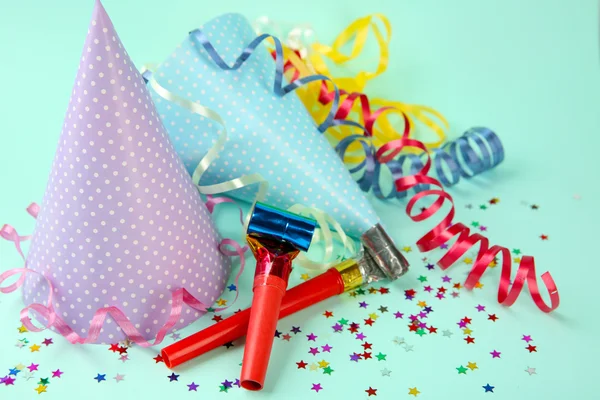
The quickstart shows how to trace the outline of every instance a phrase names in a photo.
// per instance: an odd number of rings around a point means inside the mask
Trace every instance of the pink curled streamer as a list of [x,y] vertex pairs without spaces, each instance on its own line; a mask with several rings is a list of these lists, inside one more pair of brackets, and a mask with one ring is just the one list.
[[[53,309],[52,303],[54,288],[50,279],[45,275],[26,267],[26,258],[21,247],[21,242],[29,240],[32,236],[20,236],[12,226],[4,225],[0,230],[0,237],[14,243],[15,247],[25,263],[25,267],[11,269],[0,274],[0,292],[5,293],[10,293],[21,287],[27,274],[37,275],[44,278],[49,288],[47,306],[39,303],[30,304],[21,310],[20,315],[21,322],[29,331],[38,332],[52,327],[72,344],[94,343],[97,339],[103,326],[107,316],[111,317],[129,339],[132,342],[142,347],[150,347],[160,344],[166,335],[174,326],[181,315],[184,304],[198,311],[205,312],[208,307],[182,287],[172,293],[171,311],[166,322],[158,332],[154,342],[147,341],[118,307],[113,306],[101,308],[96,311],[90,324],[87,337],[83,337],[76,333]],[[225,238],[219,245],[219,250],[226,256],[240,256],[240,267],[234,281],[235,286],[238,287],[238,281],[244,269],[245,263],[244,253],[248,250],[246,246],[242,247],[235,240]],[[37,327],[33,324],[29,315],[30,310],[37,312],[46,322],[43,327]],[[40,208],[36,203],[32,203],[27,209],[28,213],[36,219]],[[17,274],[21,274],[16,282],[5,287],[1,286],[4,281]],[[208,209],[212,213],[216,204],[229,201],[214,199]],[[215,311],[223,311],[231,306],[213,309]],[[236,289],[236,295],[232,305],[237,299],[240,291]]]

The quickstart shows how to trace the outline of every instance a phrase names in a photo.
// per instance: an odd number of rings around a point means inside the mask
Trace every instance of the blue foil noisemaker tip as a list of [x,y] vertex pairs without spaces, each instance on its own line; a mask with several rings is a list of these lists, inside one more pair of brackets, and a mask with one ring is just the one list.
[[247,234],[255,234],[261,236],[267,236],[277,240],[288,242],[302,251],[307,251],[310,245],[316,226],[316,221],[281,209],[257,202],[254,207],[247,229]]

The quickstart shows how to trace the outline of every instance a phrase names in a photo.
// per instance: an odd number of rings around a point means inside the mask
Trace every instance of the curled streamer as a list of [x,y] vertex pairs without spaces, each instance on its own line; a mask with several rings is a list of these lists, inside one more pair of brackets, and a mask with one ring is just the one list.
[[[406,212],[413,221],[422,221],[436,214],[447,200],[451,202],[452,206],[449,212],[438,225],[418,240],[417,245],[422,252],[429,251],[447,242],[457,235],[457,240],[443,257],[437,263],[443,269],[447,268],[475,244],[480,243],[479,253],[472,269],[465,282],[465,287],[471,290],[497,254],[502,254],[502,267],[498,293],[498,302],[509,307],[514,303],[527,283],[531,297],[538,308],[544,312],[549,312],[559,307],[559,295],[556,285],[549,272],[542,273],[541,278],[550,296],[550,305],[546,304],[539,291],[533,256],[523,256],[511,285],[511,262],[510,251],[505,247],[494,245],[490,247],[488,239],[477,233],[470,235],[469,229],[462,224],[453,222],[455,211],[452,198],[444,189],[440,181],[427,175],[431,169],[432,161],[424,144],[417,140],[406,137],[388,142],[374,152],[372,143],[367,143],[364,136],[354,135],[346,139],[346,147],[355,142],[367,152],[375,155],[368,158],[354,172],[364,168],[366,175],[373,173],[376,163],[388,165],[407,146],[425,153],[426,158],[422,168],[411,175],[394,177],[397,192],[403,192],[420,185],[430,185],[438,188],[421,190],[408,201]],[[277,38],[273,37],[276,49],[276,68],[274,91],[277,95],[284,95],[305,84],[319,80],[330,79],[320,75],[300,78],[283,87],[283,69],[284,63],[282,46]],[[258,44],[271,35],[261,35],[251,42],[231,68],[226,64],[199,29],[193,32],[215,63],[223,69],[237,69],[249,58]],[[330,126],[349,125],[364,128],[354,121],[340,121],[335,119],[339,98],[339,91],[334,84],[335,94],[331,109],[325,121],[318,126],[322,132]],[[487,163],[483,161],[477,162],[469,158],[471,154],[463,140],[449,150],[472,161],[472,170],[462,170],[462,176],[475,173]],[[417,201],[429,196],[437,197],[431,205],[418,214],[413,215],[412,211]]]
[[[380,181],[382,165],[373,158],[374,146],[385,144],[375,132],[375,123],[384,125],[382,130],[395,133],[396,138],[409,137],[412,125],[411,120],[405,110],[391,106],[384,106],[372,111],[368,95],[355,92],[350,93],[340,89],[338,94],[342,97],[339,107],[335,112],[334,120],[347,120],[356,105],[360,105],[359,120],[364,126],[364,135],[371,138],[373,145],[367,149],[363,147],[363,154],[357,156],[359,147],[350,148],[356,143],[356,137],[352,135],[341,137],[333,137],[339,141],[336,147],[341,158],[353,170],[359,170],[368,162],[374,166],[361,178],[360,187],[367,192],[372,188],[375,195],[380,199],[399,198],[406,198],[406,192],[399,192],[392,187],[387,195],[382,192]],[[467,131],[458,139],[444,144],[442,148],[428,148],[433,158],[436,174],[444,186],[451,186],[459,182],[461,176],[469,178],[495,167],[504,160],[504,149],[498,136],[488,128],[476,127]],[[385,165],[394,176],[403,176],[406,161],[411,175],[423,168],[424,153],[418,154],[411,152],[401,156]],[[398,113],[404,121],[404,132],[399,136],[385,118],[391,112]],[[336,90],[328,90],[326,82],[322,80],[318,100],[323,105],[329,105],[335,97]],[[284,64],[284,71],[293,71],[292,79],[297,79],[301,74],[292,61],[288,58]],[[416,192],[427,189],[427,185],[419,185],[414,188]],[[295,52],[295,56],[300,57],[299,53]],[[392,134],[388,139],[395,139]],[[272,52],[274,58],[277,52]]]
[[[393,185],[390,189],[389,193],[385,194],[381,186],[382,176],[382,168],[387,168],[394,179],[404,176],[416,174],[423,169],[425,164],[424,159],[431,158],[438,180],[445,186],[452,186],[459,182],[461,177],[470,178],[495,167],[504,160],[504,149],[499,138],[492,130],[482,127],[474,127],[465,132],[460,138],[445,145],[441,148],[425,151],[420,154],[394,152],[394,157],[385,163],[381,163],[374,155],[376,151],[373,145],[364,145],[365,141],[354,136],[341,141],[336,145],[336,151],[343,161],[350,145],[360,140],[366,161],[353,165],[349,164],[349,169],[353,173],[365,170],[358,182],[362,190],[367,192],[372,189],[376,197],[383,199],[403,198],[407,197],[407,191],[398,191]],[[415,185],[412,189],[416,192],[429,189],[429,185]]]

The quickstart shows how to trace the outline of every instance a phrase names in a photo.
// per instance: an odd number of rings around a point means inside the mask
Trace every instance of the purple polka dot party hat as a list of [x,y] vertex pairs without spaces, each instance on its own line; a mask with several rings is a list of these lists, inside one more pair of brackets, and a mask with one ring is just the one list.
[[[230,259],[218,251],[221,240],[205,205],[166,133],[142,78],[131,61],[101,3],[96,1],[77,76],[27,259],[27,267],[40,274],[28,275],[23,287],[25,304],[45,302],[51,289],[53,312],[81,338],[91,334],[90,327],[99,322],[93,320],[98,309],[114,306],[146,341],[155,338],[171,316],[174,328],[180,328],[191,323],[203,313],[203,309],[191,309],[175,303],[173,292],[184,289],[202,304],[212,304],[222,291],[230,273]],[[97,342],[114,343],[129,337],[115,319],[108,317],[101,327],[96,326]],[[172,308],[182,308],[173,316]]]

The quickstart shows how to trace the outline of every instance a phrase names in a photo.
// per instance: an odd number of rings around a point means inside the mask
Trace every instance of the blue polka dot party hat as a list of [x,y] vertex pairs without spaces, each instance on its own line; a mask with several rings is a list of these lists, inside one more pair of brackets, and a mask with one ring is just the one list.
[[[149,85],[156,107],[187,170],[192,174],[209,151],[213,148],[225,126],[229,137],[221,151],[199,180],[200,185],[213,185],[251,174],[260,174],[269,184],[264,202],[286,209],[297,204],[321,210],[338,221],[347,234],[357,238],[379,222],[377,215],[340,159],[313,121],[298,97],[293,92],[282,97],[274,92],[275,65],[265,45],[259,45],[239,68],[231,70],[217,63],[193,33],[186,37],[167,59],[153,70],[152,78],[156,85]],[[238,14],[226,14],[207,23],[200,30],[203,36],[227,65],[232,66],[256,36],[247,19]],[[165,93],[207,108],[217,113],[223,121],[222,125],[209,116],[201,116],[169,98]],[[249,202],[256,200],[257,184],[226,192],[228,196]]]

